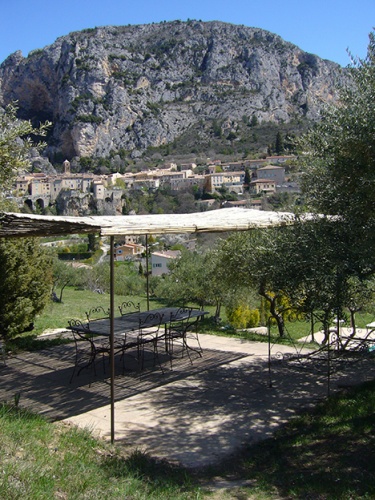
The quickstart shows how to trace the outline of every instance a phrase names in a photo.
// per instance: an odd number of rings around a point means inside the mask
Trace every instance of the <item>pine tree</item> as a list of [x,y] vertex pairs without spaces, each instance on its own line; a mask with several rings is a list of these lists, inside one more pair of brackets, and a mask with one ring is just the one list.
[[284,149],[284,143],[281,132],[277,132],[275,143],[275,149],[276,155],[280,155],[283,153]]

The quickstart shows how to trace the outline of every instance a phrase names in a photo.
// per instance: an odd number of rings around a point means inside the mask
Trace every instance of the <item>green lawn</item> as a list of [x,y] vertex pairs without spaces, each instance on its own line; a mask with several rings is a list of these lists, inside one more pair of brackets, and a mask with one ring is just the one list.
[[[68,287],[64,290],[62,303],[56,303],[51,301],[41,315],[37,317],[34,326],[34,333],[39,334],[47,329],[64,328],[68,326],[68,321],[73,318],[85,320],[85,312],[94,307],[101,306],[106,310],[110,308],[110,299],[109,294],[100,294],[87,290],[78,290]],[[146,297],[133,296],[115,296],[115,308],[119,314],[117,307],[125,300],[131,300],[136,303],[140,302],[142,311],[147,309],[147,302]],[[150,300],[150,309],[158,307],[162,305],[160,302]]]
[[193,485],[187,472],[151,458],[137,451],[128,456],[123,456],[113,447],[94,439],[89,432],[70,426],[49,423],[43,418],[3,404],[0,408],[0,460],[1,464],[0,477],[0,498],[5,499],[70,499],[184,499],[199,498],[199,488]]

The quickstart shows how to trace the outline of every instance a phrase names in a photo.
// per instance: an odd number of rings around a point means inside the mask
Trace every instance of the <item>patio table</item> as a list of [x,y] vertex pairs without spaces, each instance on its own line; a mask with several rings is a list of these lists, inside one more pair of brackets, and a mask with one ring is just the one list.
[[[114,318],[114,338],[115,352],[121,352],[123,356],[125,351],[134,348],[138,349],[148,343],[155,343],[161,341],[165,341],[165,348],[168,353],[169,343],[167,336],[171,322],[178,322],[193,318],[198,320],[209,312],[193,308],[163,307],[147,311],[128,313]],[[79,369],[78,375],[83,368],[87,368],[95,362],[97,355],[102,354],[109,354],[110,350],[110,345],[109,341],[110,333],[110,318],[102,318],[84,322],[74,319],[70,320],[68,328],[79,337],[79,340],[90,342],[90,350],[86,364]],[[159,334],[156,338],[150,334],[149,337],[139,335],[140,327],[145,331],[161,325],[164,325],[164,332]],[[76,355],[76,368],[78,360]],[[74,371],[71,380],[76,372]]]

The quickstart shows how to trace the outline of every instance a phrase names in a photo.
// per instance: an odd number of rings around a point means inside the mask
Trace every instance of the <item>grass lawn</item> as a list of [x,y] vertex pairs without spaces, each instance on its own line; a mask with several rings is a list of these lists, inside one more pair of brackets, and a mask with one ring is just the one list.
[[1,464],[0,477],[0,498],[5,499],[97,499],[180,499],[199,498],[199,487],[193,485],[187,472],[159,461],[154,460],[139,452],[134,452],[131,456],[123,457],[114,447],[94,439],[88,432],[66,425],[49,423],[41,417],[29,413],[3,404],[0,408],[0,460]]
[[[89,432],[59,423],[51,424],[43,418],[4,404],[0,405],[0,497],[6,499],[30,498],[47,499],[53,498],[68,499],[171,499],[175,500],[209,498],[216,499],[311,499],[375,499],[375,381],[334,396],[319,405],[313,410],[294,418],[275,433],[274,437],[244,448],[218,467],[191,471],[157,460],[138,451],[126,455],[121,449],[93,438]],[[235,481],[235,488],[219,494],[211,494],[205,486],[215,482],[217,478]],[[252,485],[251,489],[238,487],[238,480],[248,480]]]
[[254,483],[253,498],[340,499],[375,499],[375,380],[332,397],[318,405],[313,411],[306,412],[295,418],[275,433],[274,437],[243,449],[242,453],[222,465],[221,474],[250,480]]

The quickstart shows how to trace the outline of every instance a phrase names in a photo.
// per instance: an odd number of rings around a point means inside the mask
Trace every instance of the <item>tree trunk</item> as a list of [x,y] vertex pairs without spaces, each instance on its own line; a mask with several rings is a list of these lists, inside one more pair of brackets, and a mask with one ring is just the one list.
[[277,311],[277,296],[272,297],[266,293],[264,291],[261,295],[269,302],[270,306],[270,312],[271,316],[275,319],[277,325],[278,331],[280,337],[284,337],[285,335],[285,325],[284,320],[282,316],[282,314]]

